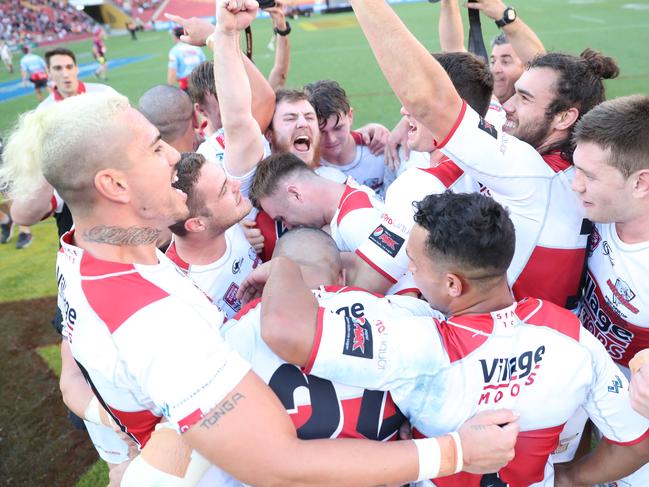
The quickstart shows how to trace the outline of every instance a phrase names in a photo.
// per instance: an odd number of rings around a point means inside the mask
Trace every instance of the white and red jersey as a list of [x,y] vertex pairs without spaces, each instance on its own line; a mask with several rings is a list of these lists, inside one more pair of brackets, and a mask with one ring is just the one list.
[[[197,149],[196,152],[204,156],[207,161],[223,166],[226,176],[231,179],[240,181],[240,191],[244,197],[248,197],[256,172],[256,166],[247,173],[241,176],[233,175],[228,163],[225,150],[225,136],[224,129],[220,128],[215,132],[204,140]],[[266,138],[260,134],[263,144],[264,152],[262,158],[270,156],[270,146]]]
[[[649,436],[649,420],[630,409],[627,380],[610,358],[601,343],[583,328],[574,314],[551,303],[535,299],[525,299],[504,309],[484,314],[453,316],[446,320],[414,317],[399,319],[384,315],[373,321],[368,318],[349,318],[321,309],[318,315],[318,327],[312,351],[305,372],[350,385],[390,391],[395,402],[419,433],[429,437],[442,435],[456,430],[467,420],[480,411],[507,408],[519,411],[521,432],[518,437],[514,459],[496,474],[502,483],[514,487],[533,485],[554,486],[551,452],[555,450],[564,424],[581,406],[609,440],[621,444],[633,444]],[[465,473],[433,480],[437,486],[479,487],[482,476]]]
[[387,190],[384,213],[363,242],[356,250],[357,255],[390,281],[395,283],[407,272],[408,260],[406,253],[406,244],[410,231],[414,224],[414,209],[413,202],[422,200],[430,194],[442,193],[447,190],[459,193],[481,192],[481,185],[449,159],[445,158],[439,165],[427,169],[413,168],[403,172]]
[[[107,93],[118,94],[111,86],[94,83],[84,83],[79,80],[76,95],[87,93]],[[41,109],[57,102],[63,101],[65,99],[59,92],[57,87],[54,87],[54,89],[50,95],[38,105],[37,109]]]
[[646,288],[649,274],[649,242],[627,244],[620,240],[614,224],[596,224],[591,238],[586,279],[580,313],[580,317],[584,325],[597,339],[601,341],[615,362],[624,367],[628,367],[628,362],[639,351],[649,347],[649,292]]
[[356,149],[354,158],[349,164],[337,164],[321,159],[321,165],[325,167],[333,167],[343,172],[346,177],[351,177],[361,184],[370,188],[375,191],[379,192],[383,187],[385,168],[384,158],[383,155],[375,155],[371,153],[368,147],[363,144],[362,137],[357,132],[352,132],[351,134],[356,144]]
[[[246,305],[234,319],[227,322],[221,329],[223,336],[244,359],[250,362],[255,373],[271,387],[285,407],[296,427],[298,436],[303,439],[347,437],[378,440],[395,439],[398,429],[404,418],[395,407],[389,394],[384,392],[366,390],[328,381],[302,372],[299,367],[287,363],[270,350],[261,337],[260,326],[260,314],[263,303],[257,300]],[[378,319],[382,316],[436,316],[426,302],[413,298],[398,296],[381,297],[352,287],[324,287],[313,291],[322,309],[342,317]]]
[[495,128],[464,103],[454,126],[444,140],[437,147],[473,177],[488,187],[493,198],[508,209],[516,231],[516,247],[513,260],[508,270],[508,280],[517,299],[534,296],[568,308],[575,307],[585,259],[586,246],[590,225],[584,218],[584,210],[571,188],[571,182],[574,176],[574,166],[556,153],[541,155],[530,145]]
[[345,189],[338,203],[337,208],[329,225],[331,235],[340,251],[354,251],[367,239],[367,235],[374,229],[383,212],[383,204],[371,188],[359,184],[349,176],[345,182]]
[[250,370],[250,366],[223,339],[218,329],[223,320],[223,315],[207,296],[162,253],[157,253],[159,263],[154,265],[126,264],[100,260],[73,244],[74,230],[63,235],[57,261],[58,303],[63,316],[65,337],[69,342],[73,356],[87,374],[94,392],[118,424],[141,446],[145,445],[156,425],[164,415],[182,432],[190,428],[227,396]]
[[212,263],[203,265],[189,264],[178,255],[175,241],[172,241],[165,254],[196,283],[224,313],[226,319],[232,318],[241,308],[241,303],[236,296],[242,282],[261,262],[255,251],[249,244],[241,227],[237,223],[225,231],[226,248],[225,252],[219,259]]
[[[385,441],[397,439],[397,433],[405,418],[395,405],[388,392],[368,390],[349,386],[306,374],[297,366],[287,363],[270,350],[261,337],[260,324],[261,301],[258,299],[244,306],[241,312],[222,326],[221,331],[224,337],[241,356],[250,362],[255,373],[270,386],[282,403],[294,424],[298,437],[302,439],[357,438]],[[328,311],[342,316],[363,317],[374,320],[386,313],[417,316],[430,316],[435,314],[425,302],[411,298],[397,297],[380,297],[352,287],[322,287],[314,292],[321,306]],[[218,485],[237,486],[242,485],[216,467],[211,467],[200,485]]]
[[488,122],[499,130],[501,130],[503,126],[507,119],[507,116],[504,108],[497,98],[494,96],[492,96],[485,119]]

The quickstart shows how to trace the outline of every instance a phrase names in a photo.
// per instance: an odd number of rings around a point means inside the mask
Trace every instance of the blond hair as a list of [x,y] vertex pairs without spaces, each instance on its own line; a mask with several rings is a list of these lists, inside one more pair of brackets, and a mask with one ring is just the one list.
[[0,167],[0,189],[8,193],[9,198],[26,197],[34,193],[41,186],[43,177],[54,187],[68,204],[73,204],[77,201],[90,204],[92,200],[91,192],[94,188],[94,176],[101,168],[122,166],[127,160],[122,155],[125,148],[115,143],[115,136],[121,131],[129,130],[119,120],[118,116],[130,107],[128,99],[122,95],[97,93],[75,96],[40,110],[33,110],[22,115],[9,137],[3,153],[3,163]]

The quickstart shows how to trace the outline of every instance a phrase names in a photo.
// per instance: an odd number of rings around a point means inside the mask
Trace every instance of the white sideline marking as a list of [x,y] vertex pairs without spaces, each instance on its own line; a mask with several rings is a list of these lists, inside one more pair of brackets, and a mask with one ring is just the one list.
[[578,20],[582,20],[582,21],[595,23],[604,24],[605,20],[593,17],[579,15],[571,14],[570,17]]

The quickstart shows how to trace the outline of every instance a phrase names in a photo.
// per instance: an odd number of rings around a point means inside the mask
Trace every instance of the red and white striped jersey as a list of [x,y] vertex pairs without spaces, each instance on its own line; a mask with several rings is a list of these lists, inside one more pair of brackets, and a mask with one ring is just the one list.
[[[629,403],[627,380],[610,358],[601,343],[583,328],[574,314],[553,304],[536,299],[526,299],[491,313],[456,316],[445,319],[407,317],[402,319],[381,315],[377,319],[344,317],[321,308],[318,317],[318,327],[310,360],[305,369],[308,373],[359,387],[390,391],[395,402],[419,433],[429,437],[442,435],[458,429],[462,423],[480,411],[507,408],[519,411],[521,432],[518,437],[514,459],[496,474],[501,482],[512,487],[535,485],[553,486],[552,452],[556,448],[563,426],[579,407],[583,407],[608,440],[622,444],[632,444],[649,436],[649,421],[632,410]],[[461,474],[433,480],[437,486],[477,487],[481,485],[481,475]]]
[[603,343],[613,360],[621,366],[628,367],[628,362],[639,351],[649,347],[649,292],[645,288],[649,271],[649,242],[627,244],[620,240],[614,224],[596,224],[591,238],[585,287],[580,312],[580,317],[585,327]]
[[373,230],[383,211],[383,202],[379,200],[373,190],[366,186],[360,185],[350,176],[345,182],[345,189],[337,205],[336,211],[329,225],[331,235],[340,251],[355,251],[366,239],[368,234]]
[[427,169],[411,168],[398,177],[387,190],[383,214],[367,235],[369,235],[356,250],[356,254],[387,279],[394,283],[401,279],[408,270],[408,258],[406,254],[406,244],[410,231],[414,224],[414,209],[413,202],[422,200],[428,195],[442,193],[447,190],[459,193],[467,193],[481,191],[481,185],[449,159],[445,158],[439,165]]
[[156,425],[164,415],[182,432],[198,422],[242,380],[251,367],[223,339],[218,328],[223,323],[223,315],[207,296],[162,253],[158,252],[159,263],[154,265],[124,264],[100,260],[73,244],[74,230],[61,237],[62,246],[57,258],[58,301],[64,320],[64,336],[69,342],[73,356],[88,375],[94,392],[118,424],[139,445],[145,445]]
[[224,313],[226,319],[231,319],[241,308],[241,303],[236,296],[242,282],[261,262],[254,249],[250,246],[240,225],[236,224],[225,231],[226,248],[225,253],[213,263],[203,265],[189,264],[178,255],[175,241],[172,242],[165,254],[196,283]]
[[571,189],[571,182],[574,176],[574,166],[556,153],[541,155],[530,145],[495,128],[464,103],[455,125],[445,139],[437,147],[473,177],[488,187],[492,197],[508,209],[516,231],[516,247],[513,260],[508,270],[508,278],[517,299],[529,296],[538,297],[564,307],[574,308],[584,265],[586,244],[591,225],[584,220],[584,209]]

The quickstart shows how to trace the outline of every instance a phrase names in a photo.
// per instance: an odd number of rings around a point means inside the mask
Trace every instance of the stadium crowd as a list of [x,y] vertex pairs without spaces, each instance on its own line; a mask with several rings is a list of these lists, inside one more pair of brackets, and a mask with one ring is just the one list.
[[67,1],[43,0],[33,0],[29,2],[23,2],[19,0],[8,0],[0,3],[0,39],[13,45],[31,42],[35,43],[60,39],[70,34],[77,34],[91,31],[95,23],[91,18],[71,5]]
[[[634,95],[606,101],[603,81],[619,75],[617,61],[584,45],[580,55],[546,51],[541,38],[502,0],[478,0],[467,5],[500,27],[487,61],[466,50],[458,0],[441,0],[439,31],[442,52],[430,54],[383,0],[351,0],[356,18],[388,83],[402,104],[400,122],[391,130],[374,123],[352,130],[354,113],[343,87],[331,78],[287,90],[291,27],[280,6],[270,7],[276,40],[275,65],[267,78],[240,50],[240,33],[255,19],[259,3],[251,0],[217,0],[217,24],[169,15],[179,26],[169,59],[168,84],[150,88],[135,105],[106,85],[80,82],[74,52],[60,47],[44,56],[55,89],[34,111],[24,114],[4,147],[0,184],[12,198],[12,220],[26,226],[54,214],[61,238],[56,270],[60,304],[53,322],[62,337],[61,393],[68,408],[82,418],[99,456],[109,464],[111,485],[383,485],[490,486],[649,485],[649,291],[644,290],[649,264],[649,96]],[[205,61],[192,46],[207,46],[215,56]],[[591,449],[590,427],[598,443]]]

